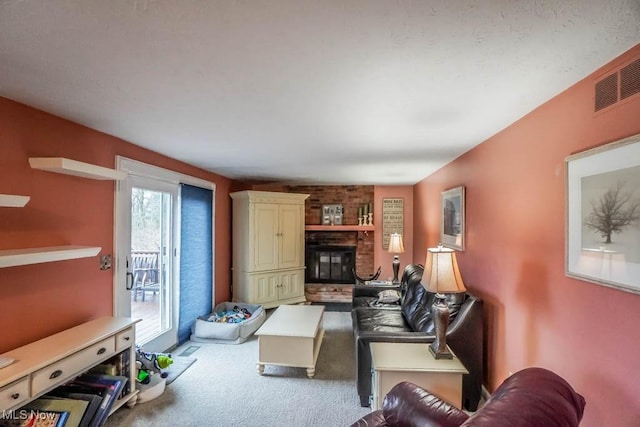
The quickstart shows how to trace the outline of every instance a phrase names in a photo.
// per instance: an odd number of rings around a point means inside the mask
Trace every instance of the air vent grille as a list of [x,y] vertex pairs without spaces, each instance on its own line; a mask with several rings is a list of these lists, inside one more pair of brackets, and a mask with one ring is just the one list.
[[625,99],[637,93],[640,93],[640,59],[620,69],[620,98]]
[[595,83],[595,112],[597,112],[640,93],[640,58],[628,63],[611,74],[603,78]]
[[618,87],[618,72],[612,74],[597,82],[595,86],[595,111],[598,111],[611,105],[612,105],[618,101],[617,97]]

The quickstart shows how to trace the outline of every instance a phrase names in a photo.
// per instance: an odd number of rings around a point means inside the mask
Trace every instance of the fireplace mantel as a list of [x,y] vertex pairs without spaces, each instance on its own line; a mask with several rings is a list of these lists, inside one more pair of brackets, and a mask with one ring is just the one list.
[[306,225],[305,228],[306,231],[328,231],[332,232],[349,231],[374,231],[376,226],[370,225],[365,226],[353,225]]

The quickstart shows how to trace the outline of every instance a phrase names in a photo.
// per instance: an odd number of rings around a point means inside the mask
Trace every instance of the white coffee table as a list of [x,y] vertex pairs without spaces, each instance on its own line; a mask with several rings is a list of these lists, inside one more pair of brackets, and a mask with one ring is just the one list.
[[281,305],[271,314],[260,328],[255,333],[259,338],[259,353],[257,365],[258,374],[263,375],[265,364],[306,368],[308,378],[314,377],[316,363],[324,333],[322,326],[322,319],[325,307],[318,305]]

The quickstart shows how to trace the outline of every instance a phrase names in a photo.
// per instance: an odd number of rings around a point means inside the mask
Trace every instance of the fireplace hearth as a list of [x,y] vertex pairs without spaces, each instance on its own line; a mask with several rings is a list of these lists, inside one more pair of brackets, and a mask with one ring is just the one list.
[[353,270],[355,266],[355,260],[356,246],[327,245],[321,245],[307,244],[305,258],[306,264],[305,283],[353,284],[355,281],[353,274]]

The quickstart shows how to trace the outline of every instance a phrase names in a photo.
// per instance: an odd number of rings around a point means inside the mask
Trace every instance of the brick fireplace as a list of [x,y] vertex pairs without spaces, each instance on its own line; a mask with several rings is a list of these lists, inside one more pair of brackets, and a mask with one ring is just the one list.
[[[322,205],[329,204],[343,204],[343,225],[358,225],[358,208],[365,204],[374,203],[374,186],[360,186],[354,185],[342,186],[296,185],[292,186],[270,187],[269,191],[279,191],[310,194],[306,202],[305,225],[320,225],[322,221]],[[306,231],[305,238],[306,255],[309,248],[327,247],[339,249],[344,248],[353,248],[355,254],[354,265],[359,276],[368,276],[374,273],[377,268],[373,266],[374,254],[374,236],[372,231],[362,231],[358,230],[338,231],[328,229],[320,231]],[[355,282],[341,283],[337,280],[325,279],[326,273],[321,277],[307,277],[305,288],[307,292],[307,299],[311,301],[341,301],[345,302],[351,300],[351,285]]]
[[[321,225],[322,205],[327,204],[343,204],[343,225],[358,225],[358,207],[368,203],[373,203],[374,197],[374,186],[352,186],[286,186],[284,191],[311,194],[306,203],[306,216],[305,221],[306,225]],[[306,245],[321,244],[331,246],[355,246],[355,268],[359,275],[364,276],[372,274],[375,270],[373,263],[374,257],[374,245],[373,232],[355,231],[306,231]]]

